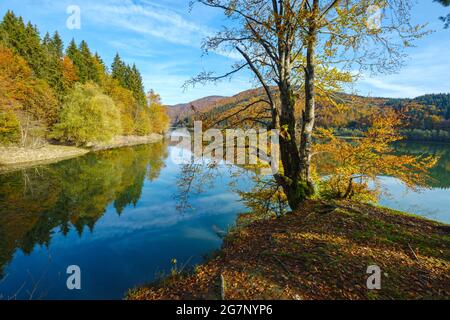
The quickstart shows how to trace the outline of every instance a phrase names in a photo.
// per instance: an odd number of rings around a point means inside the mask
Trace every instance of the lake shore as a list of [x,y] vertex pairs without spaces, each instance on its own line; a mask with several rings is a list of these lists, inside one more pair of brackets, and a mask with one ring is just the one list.
[[112,141],[105,143],[94,143],[90,144],[86,147],[78,147],[62,145],[48,144],[42,146],[38,148],[16,147],[0,147],[0,172],[8,171],[12,171],[37,165],[49,164],[76,157],[84,155],[90,152],[138,145],[152,143],[160,141],[164,138],[161,134],[151,134],[147,136],[116,136]]
[[[393,210],[354,202],[344,202],[326,203],[318,201],[309,201],[301,209],[280,218],[259,218],[250,213],[238,217],[237,226],[226,236],[221,250],[210,260],[198,266],[190,274],[176,274],[150,285],[130,290],[126,298],[132,300],[180,299],[292,299],[306,300],[315,299],[448,299],[450,279],[450,226]],[[375,265],[380,268],[381,289],[369,290],[367,286],[368,267]]]

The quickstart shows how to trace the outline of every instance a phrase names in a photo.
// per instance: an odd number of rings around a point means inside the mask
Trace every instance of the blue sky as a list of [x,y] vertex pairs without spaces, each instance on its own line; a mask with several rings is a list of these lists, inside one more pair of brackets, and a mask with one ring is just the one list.
[[[181,87],[185,81],[204,70],[220,72],[226,71],[236,60],[236,55],[216,53],[202,56],[201,41],[205,36],[217,30],[226,23],[219,11],[199,6],[194,7],[193,11],[189,13],[188,0],[157,0],[153,1],[113,0],[1,0],[0,5],[0,13],[2,17],[8,9],[37,25],[41,33],[59,31],[66,44],[73,38],[87,41],[93,51],[97,51],[109,66],[117,51],[127,63],[135,63],[142,73],[146,89],[153,89],[160,93],[165,104],[173,104],[190,101],[208,95],[232,95],[253,86],[249,71],[216,85],[199,86],[184,92]],[[428,23],[428,29],[435,32],[416,43],[416,47],[408,49],[409,57],[404,68],[398,74],[378,76],[367,76],[359,81],[355,87],[357,92],[364,95],[391,97],[413,97],[426,93],[450,92],[450,84],[448,80],[450,69],[450,29],[444,30],[442,23],[438,17],[447,13],[450,9],[428,0],[418,0],[413,10],[413,21],[417,23]],[[81,29],[70,30],[66,26],[66,21],[69,16],[66,12],[68,5],[78,5],[81,10]]]

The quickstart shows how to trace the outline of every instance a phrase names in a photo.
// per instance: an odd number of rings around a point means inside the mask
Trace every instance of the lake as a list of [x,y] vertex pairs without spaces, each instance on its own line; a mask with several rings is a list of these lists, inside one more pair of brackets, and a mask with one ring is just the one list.
[[[194,170],[206,170],[204,166],[194,167],[176,165],[171,160],[171,154],[181,151],[162,142],[144,146],[105,151],[57,163],[0,175],[0,299],[122,299],[128,288],[151,282],[171,271],[171,259],[177,259],[178,269],[200,263],[205,256],[220,248],[222,241],[219,235],[233,225],[237,214],[247,210],[235,192],[236,188],[247,189],[252,185],[246,174],[237,180],[232,176],[236,169],[225,166],[216,167],[211,175],[206,174],[197,182]],[[439,221],[450,222],[450,146],[406,143],[395,146],[398,153],[435,154],[441,157],[437,166],[431,170],[432,188],[419,193],[406,191],[396,179],[383,176],[382,181],[392,196],[382,196],[380,203],[386,206],[419,214]],[[81,290],[68,290],[66,268],[75,264],[81,268]]]

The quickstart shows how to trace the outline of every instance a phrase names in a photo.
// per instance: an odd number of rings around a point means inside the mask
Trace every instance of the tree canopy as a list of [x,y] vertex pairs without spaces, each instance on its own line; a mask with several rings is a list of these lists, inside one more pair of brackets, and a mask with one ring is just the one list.
[[[256,1],[231,0],[197,0],[192,2],[221,10],[231,22],[219,32],[207,38],[204,43],[204,51],[235,51],[241,55],[242,59],[233,65],[230,71],[222,75],[216,75],[212,72],[202,72],[186,84],[192,84],[218,81],[227,78],[244,69],[250,69],[256,80],[264,89],[265,97],[260,102],[271,114],[269,128],[280,130],[280,152],[283,171],[276,175],[277,182],[282,185],[292,209],[297,208],[304,200],[313,196],[315,189],[311,176],[312,139],[315,122],[316,102],[320,96],[325,96],[332,102],[335,89],[352,80],[354,69],[369,72],[394,72],[401,66],[404,55],[402,49],[411,45],[413,41],[424,35],[423,26],[410,24],[410,2],[406,0],[390,1],[379,0],[359,1],[320,0]],[[303,101],[300,120],[296,115],[296,109],[299,96]],[[372,17],[373,11],[381,13],[381,23]],[[242,107],[242,111],[259,105],[251,101],[249,105]],[[278,97],[273,94],[272,86],[276,86],[279,93]]]

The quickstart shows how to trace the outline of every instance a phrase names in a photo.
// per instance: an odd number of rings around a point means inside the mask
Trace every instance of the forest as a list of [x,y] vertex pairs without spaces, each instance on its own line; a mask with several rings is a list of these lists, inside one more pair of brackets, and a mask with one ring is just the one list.
[[[374,98],[342,93],[336,95],[340,104],[346,107],[336,110],[326,98],[319,100],[317,106],[317,125],[324,128],[334,128],[339,135],[361,137],[366,129],[370,115],[385,108],[394,110],[402,115],[403,119],[400,131],[407,140],[422,141],[450,142],[450,94],[429,94],[410,99],[404,98]],[[192,126],[195,119],[209,119],[210,123],[217,124],[223,127],[232,127],[242,123],[243,119],[247,118],[246,124],[251,125],[251,113],[240,110],[250,103],[263,99],[264,91],[260,88],[242,92],[232,97],[221,97],[220,99],[211,101],[204,106],[194,102],[190,104],[194,107],[195,111],[180,113],[180,112],[172,114],[172,121],[179,126]],[[298,101],[295,114],[300,117],[303,101]],[[267,122],[269,115],[266,111],[265,117],[259,120]],[[262,102],[255,103],[262,109]],[[271,89],[277,94],[276,88]]]
[[117,53],[111,67],[107,67],[98,53],[93,53],[86,42],[82,40],[79,44],[73,39],[66,48],[57,30],[52,36],[48,32],[42,38],[38,29],[30,22],[26,23],[12,12],[8,10],[0,24],[0,145],[18,145],[24,147],[39,146],[49,140],[53,140],[74,145],[85,145],[92,142],[110,141],[114,136],[131,135],[143,136],[153,133],[162,133],[167,129],[169,121],[158,94],[151,90],[145,93],[141,74],[135,65],[126,64]]

